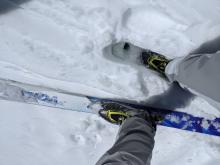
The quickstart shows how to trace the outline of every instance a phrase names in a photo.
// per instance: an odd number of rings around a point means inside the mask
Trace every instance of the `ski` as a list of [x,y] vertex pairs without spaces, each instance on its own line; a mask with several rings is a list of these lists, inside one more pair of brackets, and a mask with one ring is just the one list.
[[64,110],[83,112],[87,113],[98,114],[102,101],[109,102],[114,102],[126,105],[134,108],[148,110],[164,119],[158,125],[169,127],[195,132],[212,135],[220,136],[220,118],[206,119],[202,117],[197,117],[187,113],[171,110],[159,108],[155,108],[147,106],[132,102],[128,100],[122,100],[111,98],[102,98],[69,92],[64,90],[34,85],[24,83],[12,80],[0,79],[0,99],[4,100],[36,105],[57,108]]

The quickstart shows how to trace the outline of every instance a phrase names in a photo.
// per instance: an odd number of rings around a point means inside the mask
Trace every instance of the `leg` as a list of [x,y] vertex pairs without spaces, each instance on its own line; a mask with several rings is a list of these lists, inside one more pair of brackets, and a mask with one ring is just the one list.
[[217,106],[219,109],[220,107],[220,90],[219,86],[220,82],[220,53],[216,53],[212,54],[206,54],[188,55],[190,56],[175,59],[169,63],[166,67],[165,73],[167,77],[171,82],[176,81],[180,83],[180,85],[187,88],[196,94],[202,96],[210,102]]
[[149,165],[150,163],[152,152],[154,146],[154,142],[155,130],[148,121],[140,117],[130,117],[123,122],[119,131],[117,140],[116,141],[112,148],[103,155],[97,163],[96,165]]

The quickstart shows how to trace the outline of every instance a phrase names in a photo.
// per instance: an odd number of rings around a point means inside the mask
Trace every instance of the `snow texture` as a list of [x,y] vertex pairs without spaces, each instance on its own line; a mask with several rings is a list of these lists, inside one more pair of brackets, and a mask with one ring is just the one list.
[[[134,43],[138,46],[162,53],[171,58],[184,56],[192,52],[198,52],[205,49],[198,49],[201,44],[214,39],[220,35],[220,0],[134,0],[95,0],[91,1],[87,0],[29,0],[0,0],[0,77],[12,79],[35,84],[41,84],[71,91],[99,96],[128,98],[143,101],[147,99],[153,102],[158,101],[158,105],[178,108],[182,111],[188,112],[198,116],[220,116],[219,111],[204,100],[186,93],[175,85],[171,85],[154,73],[140,66],[128,65],[124,63],[117,63],[106,58],[104,48],[112,43],[124,40]],[[72,164],[83,165],[94,164],[105,151],[113,144],[119,127],[107,123],[97,116],[93,115],[9,102],[0,100],[1,109],[0,114],[0,164],[33,165],[58,165],[63,164],[68,165]],[[220,165],[220,138],[163,127],[159,127],[155,138],[156,144],[153,152],[152,165],[184,165],[188,164],[197,165]]]

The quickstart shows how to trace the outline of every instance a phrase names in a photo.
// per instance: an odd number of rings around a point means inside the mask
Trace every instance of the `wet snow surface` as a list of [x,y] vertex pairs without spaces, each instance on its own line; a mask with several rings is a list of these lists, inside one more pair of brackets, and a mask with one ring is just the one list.
[[[14,6],[6,0],[0,0],[0,49],[1,77],[37,84],[45,84],[54,87],[58,86],[70,90],[84,93],[88,90],[90,94],[99,95],[103,94],[139,100],[144,100],[167,91],[170,87],[167,82],[154,73],[140,66],[130,65],[109,60],[102,50],[112,42],[127,40],[139,46],[165,54],[171,58],[185,55],[197,48],[203,43],[220,35],[220,1],[216,0],[135,0],[121,0],[80,0],[52,0],[12,1],[20,3],[20,7]],[[75,164],[80,165],[87,165],[94,164],[103,153],[113,144],[118,130],[117,126],[110,125],[95,115],[73,112],[8,102],[0,101],[1,110],[0,115],[0,164],[8,165],[12,164],[21,165],[58,165],[62,164],[69,165]],[[152,165],[184,165],[188,164],[197,165],[220,165],[220,138],[168,128],[159,127],[156,136],[156,145],[153,152]],[[187,99],[179,95],[174,98],[170,97],[166,103],[173,104],[180,110],[199,116],[205,116],[220,115],[218,111],[201,98]]]

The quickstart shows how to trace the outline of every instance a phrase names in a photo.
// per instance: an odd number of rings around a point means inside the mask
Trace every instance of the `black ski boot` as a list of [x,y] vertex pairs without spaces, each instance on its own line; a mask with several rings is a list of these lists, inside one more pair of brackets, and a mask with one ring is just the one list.
[[171,60],[168,59],[164,56],[160,54],[153,52],[149,50],[144,50],[141,54],[142,63],[147,67],[158,72],[164,76],[166,77],[165,74],[165,69],[167,65]]
[[158,53],[139,47],[127,42],[121,42],[114,44],[112,47],[112,55],[122,60],[124,61],[122,62],[134,63],[134,62],[138,64],[142,63],[142,64],[150,69],[151,69],[158,72],[164,76],[162,77],[166,77],[165,74],[165,69],[167,65],[171,60],[168,59],[164,56]]
[[99,115],[107,121],[113,124],[121,125],[127,118],[134,117],[134,116],[142,118],[146,120],[150,123],[151,123],[152,127],[156,129],[156,126],[159,121],[164,120],[160,117],[156,116],[152,114],[146,110],[140,109],[136,109],[132,107],[118,103],[112,102],[103,102],[101,103],[102,109],[99,110]]

